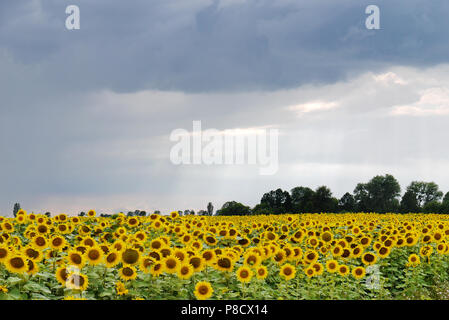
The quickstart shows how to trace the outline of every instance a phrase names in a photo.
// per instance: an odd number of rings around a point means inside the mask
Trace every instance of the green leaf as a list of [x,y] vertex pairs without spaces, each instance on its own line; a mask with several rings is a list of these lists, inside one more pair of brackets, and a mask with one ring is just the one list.
[[23,281],[23,279],[16,277],[10,277],[7,279],[7,283],[11,286],[13,286]]

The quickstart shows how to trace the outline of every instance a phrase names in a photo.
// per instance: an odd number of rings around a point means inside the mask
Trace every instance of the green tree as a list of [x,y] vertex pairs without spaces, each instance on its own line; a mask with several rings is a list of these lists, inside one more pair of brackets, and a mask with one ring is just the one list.
[[407,187],[407,191],[413,192],[416,197],[417,203],[419,208],[423,208],[427,203],[434,201],[439,201],[443,196],[443,192],[440,191],[438,185],[433,182],[414,181]]
[[257,215],[267,215],[274,214],[274,210],[266,203],[262,203],[264,204],[257,204],[252,210],[252,214]]
[[411,190],[407,190],[403,196],[401,200],[400,207],[400,211],[403,213],[415,213],[421,211],[421,209],[418,203],[417,197],[415,193]]
[[324,186],[319,186],[315,191],[313,197],[313,206],[314,212],[336,212],[338,209],[338,201],[336,198],[332,197],[332,193],[330,189],[328,187]]
[[359,183],[354,190],[354,197],[356,201],[358,210],[367,212],[367,211],[383,213],[388,212],[396,212],[399,208],[399,200],[397,199],[400,195],[401,188],[397,180],[391,174],[387,174],[384,176],[379,175],[374,177],[367,183]]
[[207,215],[211,216],[213,215],[213,211],[214,207],[210,201],[207,206]]
[[434,200],[426,203],[423,207],[423,212],[428,213],[441,213],[442,211],[442,204],[438,201]]
[[13,213],[14,217],[16,217],[18,212],[20,211],[21,207],[19,203],[15,203],[13,209]]
[[292,208],[292,201],[289,192],[283,190],[279,188],[280,189],[270,191],[270,192],[264,194],[260,202],[260,203],[265,205],[271,209],[272,209],[274,214],[286,213],[291,212]]
[[338,203],[338,208],[339,206],[340,211],[349,212],[355,212],[356,208],[356,202],[353,195],[348,192],[346,192],[341,198]]
[[307,187],[299,186],[291,189],[291,194],[292,210],[296,213],[305,213],[314,211],[313,204],[314,206],[314,191]]
[[250,207],[246,206],[241,203],[234,201],[229,201],[225,203],[224,203],[221,209],[217,211],[217,215],[225,216],[232,215],[247,215],[251,214],[251,210]]

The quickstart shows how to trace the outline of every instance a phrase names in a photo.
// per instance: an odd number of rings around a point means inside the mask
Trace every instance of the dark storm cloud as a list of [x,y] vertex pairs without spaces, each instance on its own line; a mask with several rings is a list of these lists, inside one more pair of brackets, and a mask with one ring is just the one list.
[[[19,2],[21,1],[2,1],[0,9],[0,47],[6,49],[18,63],[39,67],[39,72],[53,85],[67,89],[89,89],[108,88],[119,92],[149,89],[192,91],[231,90],[274,89],[296,87],[305,83],[330,83],[344,78],[351,74],[375,68],[380,69],[392,65],[426,66],[449,61],[449,3],[445,1],[409,1],[405,2],[379,1],[250,1],[83,1],[62,1],[58,0]],[[71,31],[65,30],[65,7],[69,4],[78,4],[81,11],[81,30]],[[381,12],[381,30],[366,30],[365,25],[365,7],[370,4],[379,5]]]

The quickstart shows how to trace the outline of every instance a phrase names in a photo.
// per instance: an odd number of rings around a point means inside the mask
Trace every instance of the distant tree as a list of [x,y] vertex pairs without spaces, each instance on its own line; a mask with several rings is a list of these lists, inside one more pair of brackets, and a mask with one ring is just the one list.
[[129,217],[134,216],[135,212],[130,211],[127,213],[127,217]]
[[190,210],[186,209],[188,210],[184,210],[184,214],[185,216],[190,215]]
[[421,209],[418,203],[417,197],[415,193],[411,190],[407,190],[403,196],[401,200],[400,207],[400,211],[403,213],[410,213],[414,212],[415,213],[421,211]]
[[399,200],[397,199],[400,195],[400,186],[397,180],[391,174],[387,174],[384,176],[379,175],[374,177],[367,183],[359,183],[354,190],[354,197],[356,201],[357,209],[360,211],[369,211],[382,213],[389,212],[395,212],[399,210]]
[[182,216],[183,215],[183,211],[179,210],[178,211],[179,216]]
[[138,215],[141,216],[146,216],[146,211],[142,210],[143,211],[140,211]]
[[85,212],[81,212],[77,215],[81,217],[86,215],[86,213]]
[[449,214],[449,192],[444,196],[443,201],[441,205],[441,209],[440,212],[445,214]]
[[45,215],[45,216],[50,217],[51,217],[51,213],[50,212],[46,212]]
[[264,194],[260,202],[260,203],[265,205],[272,209],[274,214],[286,213],[292,211],[292,201],[289,192],[283,190],[279,188],[280,189],[270,191],[270,192]]
[[13,213],[14,217],[16,217],[18,212],[20,211],[21,207],[19,203],[15,203],[13,209]]
[[161,215],[160,214],[161,212],[159,210],[155,210],[154,213],[155,214]]
[[262,204],[257,204],[252,210],[252,214],[257,215],[267,215],[274,214],[274,209],[269,206],[268,204],[264,203]]
[[441,213],[442,209],[442,205],[439,201],[433,200],[434,201],[427,202],[423,207],[423,212],[428,213]]
[[339,201],[338,206],[340,211],[349,212],[355,212],[356,210],[356,202],[353,195],[348,192],[346,192]]
[[313,206],[314,212],[336,212],[338,209],[338,201],[336,198],[332,197],[332,193],[330,189],[328,187],[324,186],[319,186],[315,191],[313,197]]
[[209,213],[205,210],[199,210],[198,212],[198,216],[207,216],[208,214]]
[[207,206],[207,213],[210,217],[211,216],[213,215],[213,211],[214,207],[210,201]]
[[427,203],[434,201],[439,201],[443,196],[443,192],[440,191],[438,185],[433,182],[413,181],[407,188],[407,190],[415,195],[417,203],[419,208],[423,208]]
[[217,210],[217,215],[225,216],[232,215],[247,215],[251,214],[251,210],[250,207],[246,206],[241,203],[234,201],[229,201],[224,204],[220,210]]
[[449,202],[449,192],[447,192],[444,197],[443,200],[443,202]]
[[190,210],[190,215],[195,215],[195,211],[194,210]]
[[313,204],[314,206],[314,194],[315,192],[311,189],[307,187],[298,186],[291,190],[291,196],[292,208],[293,212],[298,213],[305,213],[314,211]]

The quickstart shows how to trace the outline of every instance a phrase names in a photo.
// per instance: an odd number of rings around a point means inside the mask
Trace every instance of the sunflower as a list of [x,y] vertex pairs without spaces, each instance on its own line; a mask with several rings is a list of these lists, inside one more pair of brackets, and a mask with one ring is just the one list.
[[325,242],[329,242],[333,240],[333,236],[331,232],[327,231],[326,231],[321,234],[321,239]]
[[10,249],[7,246],[0,244],[0,263],[5,261],[11,253]]
[[61,250],[65,245],[65,241],[64,237],[60,236],[54,236],[50,241],[50,245],[52,249],[57,250]]
[[85,238],[81,241],[81,245],[89,247],[92,247],[96,245],[96,240],[91,237],[87,237]]
[[7,221],[3,222],[0,226],[0,230],[1,230],[7,233],[10,233],[14,232],[14,225],[11,223]]
[[365,268],[360,266],[352,269],[352,273],[353,277],[357,279],[361,279],[365,276],[366,272]]
[[268,273],[267,268],[265,266],[261,265],[256,268],[256,275],[257,279],[265,279],[267,277]]
[[323,273],[324,269],[323,265],[321,263],[317,262],[316,262],[312,264],[311,263],[311,267],[315,269],[315,275],[319,276],[320,275]]
[[177,248],[171,253],[176,257],[177,257],[180,262],[184,262],[187,258],[188,255],[186,251],[182,249]]
[[304,254],[305,262],[309,264],[313,263],[318,260],[319,256],[319,255],[316,251],[312,250],[309,250]]
[[261,263],[261,259],[260,255],[254,252],[250,252],[246,254],[245,255],[243,261],[244,265],[251,267],[256,267]]
[[278,249],[272,257],[272,260],[279,264],[279,265],[285,262],[287,259],[285,251],[282,249]]
[[37,263],[32,260],[27,259],[27,265],[28,267],[26,272],[30,275],[33,275],[39,272],[39,267]]
[[187,263],[183,263],[185,264],[181,264],[177,271],[177,275],[179,279],[183,279],[185,280],[190,279],[194,272],[194,270],[193,266]]
[[341,276],[345,276],[349,274],[349,267],[345,265],[339,265],[338,268],[338,272]]
[[91,218],[96,216],[96,211],[94,210],[89,210],[87,214],[88,217],[92,217]]
[[116,284],[116,291],[118,296],[119,294],[119,296],[128,294],[129,291],[126,288],[124,283],[120,281],[119,280]]
[[88,278],[86,275],[76,272],[74,272],[69,275],[65,284],[67,288],[74,290],[84,291],[87,290],[88,284],[89,283]]
[[439,243],[436,248],[437,248],[437,252],[440,254],[444,254],[447,251],[448,245],[444,243]]
[[194,294],[198,300],[205,300],[211,297],[213,293],[213,290],[211,285],[209,282],[201,281],[196,284]]
[[333,247],[331,251],[333,256],[333,257],[337,257],[341,256],[343,252],[343,248],[341,246],[337,245],[338,246]]
[[221,255],[218,257],[217,257],[215,265],[218,270],[222,271],[226,271],[230,272],[233,270],[234,264],[231,258],[227,256]]
[[[44,256],[41,251],[37,250],[35,250],[33,246],[29,245],[23,249],[23,253],[27,259],[33,260],[35,262],[41,262]],[[0,260],[1,262],[1,257]]]
[[286,280],[290,280],[294,278],[295,276],[296,271],[295,267],[290,264],[287,263],[281,267],[280,272],[281,277],[282,277]]
[[102,262],[103,258],[103,252],[100,247],[95,246],[93,247],[87,248],[85,255],[86,258],[90,265],[97,265]]
[[61,266],[56,270],[55,275],[57,280],[61,285],[65,285],[69,275],[69,271],[67,267],[66,269],[66,266]]
[[125,244],[124,242],[120,240],[116,240],[112,245],[113,246],[111,247],[119,252],[123,251],[125,248]]
[[49,233],[50,233],[50,231],[49,227],[45,224],[41,224],[37,226],[36,231],[41,235],[45,235]]
[[309,267],[304,270],[304,271],[307,276],[308,277],[310,278],[314,276],[315,274],[315,269],[311,267]]
[[120,255],[118,251],[116,250],[111,250],[108,254],[104,255],[104,262],[107,268],[112,268],[116,266],[116,265],[120,263]]
[[73,249],[69,251],[67,256],[68,264],[74,266],[75,266],[80,269],[84,266],[85,262],[85,260],[82,253],[76,250],[73,250]]
[[203,258],[201,256],[197,255],[194,255],[188,258],[188,263],[193,267],[195,272],[199,272],[203,270],[205,266],[205,262]]
[[9,272],[14,273],[22,274],[27,271],[28,267],[27,262],[25,257],[20,254],[17,253],[13,253],[7,257],[3,262]]
[[139,224],[140,223],[138,218],[136,217],[130,217],[127,222],[128,227],[130,228],[134,228],[138,226]]
[[375,254],[368,252],[367,252],[362,255],[362,262],[366,265],[371,265],[375,264],[377,260],[377,256]]
[[47,248],[47,240],[44,236],[38,235],[37,234],[31,241],[32,246],[38,250],[42,250],[46,248]]
[[411,266],[415,266],[420,264],[420,257],[416,254],[411,254],[408,259],[408,261]]
[[433,251],[433,247],[429,246],[431,245],[427,245],[422,247],[421,247],[419,252],[421,256],[425,257],[429,257],[432,253]]
[[245,266],[242,266],[238,268],[236,272],[237,278],[240,282],[244,283],[245,282],[250,282],[253,275],[253,273],[251,269],[249,267]]
[[214,235],[210,234],[203,236],[203,240],[205,241],[207,245],[211,246],[215,246],[217,243],[217,241]]
[[152,276],[156,277],[160,275],[164,272],[164,266],[162,262],[156,262],[151,266],[150,273]]
[[123,267],[119,270],[119,272],[120,278],[126,281],[136,279],[137,275],[137,272],[135,267],[128,265]]
[[215,263],[216,255],[214,251],[209,249],[205,250],[201,253],[201,255],[202,257],[206,263],[206,264],[211,265],[213,265]]
[[162,240],[158,238],[157,238],[153,240],[152,240],[150,244],[150,248],[154,250],[158,250],[162,248],[164,246],[165,246]]
[[168,273],[175,273],[177,272],[179,268],[181,263],[177,257],[173,256],[169,256],[165,258],[164,258],[162,262],[164,266],[164,271]]
[[326,268],[328,272],[332,273],[336,272],[339,264],[338,263],[336,260],[328,260],[326,263]]
[[8,289],[6,286],[0,285],[0,293],[8,293],[9,290]]
[[155,263],[155,261],[152,257],[148,256],[147,256],[140,259],[139,269],[143,272],[145,273],[149,273],[150,271],[151,266]]

